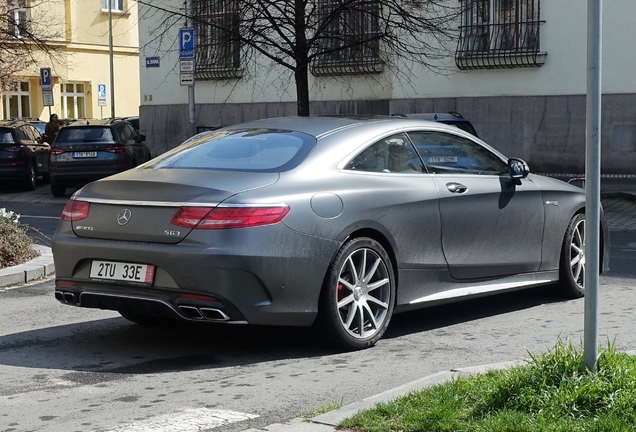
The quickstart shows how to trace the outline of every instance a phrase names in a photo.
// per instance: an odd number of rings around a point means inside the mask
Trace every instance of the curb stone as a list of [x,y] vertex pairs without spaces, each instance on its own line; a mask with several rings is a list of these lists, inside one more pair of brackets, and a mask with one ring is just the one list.
[[16,266],[0,269],[0,288],[16,285],[29,282],[52,275],[55,271],[52,252],[50,247],[39,245],[34,245],[34,248],[38,251],[40,255],[32,260]]

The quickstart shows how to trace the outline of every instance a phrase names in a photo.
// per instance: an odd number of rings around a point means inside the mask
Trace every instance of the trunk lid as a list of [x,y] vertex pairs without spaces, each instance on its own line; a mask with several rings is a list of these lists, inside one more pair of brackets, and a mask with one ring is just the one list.
[[170,220],[180,207],[185,206],[208,207],[212,208],[235,194],[273,184],[278,180],[278,173],[263,173],[216,171],[205,170],[135,169],[88,184],[74,196],[75,200],[90,202],[90,210],[87,218],[73,222],[73,230],[78,237],[114,240],[162,243],[174,244],[180,242],[190,233],[191,229],[171,224]]

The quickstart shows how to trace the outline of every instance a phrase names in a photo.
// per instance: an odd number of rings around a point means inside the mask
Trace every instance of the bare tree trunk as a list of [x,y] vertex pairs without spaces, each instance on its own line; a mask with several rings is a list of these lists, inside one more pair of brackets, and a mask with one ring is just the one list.
[[299,64],[295,72],[295,76],[297,96],[297,116],[310,116],[309,103],[309,95],[308,72],[308,66],[306,61],[302,66]]
[[297,97],[297,116],[310,116],[309,105],[308,60],[309,52],[306,34],[306,0],[294,0],[295,18],[295,33],[296,45],[295,49],[296,63],[296,67],[294,72],[296,85]]

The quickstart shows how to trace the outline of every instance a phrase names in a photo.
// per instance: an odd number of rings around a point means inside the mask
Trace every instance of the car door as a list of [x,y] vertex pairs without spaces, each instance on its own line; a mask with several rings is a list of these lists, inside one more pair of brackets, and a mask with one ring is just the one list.
[[449,266],[450,275],[457,279],[486,278],[536,271],[540,268],[544,221],[542,194],[540,188],[528,178],[516,183],[509,176],[506,160],[475,140],[446,131],[423,131],[409,134],[422,158],[427,169],[431,173],[438,191],[443,251]]
[[367,147],[344,166],[344,170],[352,172],[352,177],[348,182],[353,188],[354,193],[343,193],[345,205],[348,209],[357,209],[343,214],[342,218],[352,217],[351,225],[358,224],[361,213],[370,226],[380,226],[391,242],[395,255],[399,281],[398,304],[406,304],[423,296],[423,289],[428,288],[426,282],[439,277],[439,272],[446,270],[447,264],[444,258],[440,240],[441,236],[437,192],[431,177],[425,171],[420,158],[405,133],[398,133],[381,139]]

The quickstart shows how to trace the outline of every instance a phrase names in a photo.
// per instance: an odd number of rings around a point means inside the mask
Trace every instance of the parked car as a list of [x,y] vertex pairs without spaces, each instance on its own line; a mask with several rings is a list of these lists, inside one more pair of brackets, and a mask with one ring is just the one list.
[[134,129],[139,133],[140,129],[139,128],[139,117],[137,116],[131,116],[129,117],[123,117],[122,119],[126,121],[130,122]]
[[[554,292],[571,298],[584,295],[585,192],[562,181],[532,174],[523,160],[506,157],[471,134],[444,124],[398,117],[369,118],[293,117],[257,121],[205,132],[137,168],[89,184],[74,194],[64,209],[52,243],[56,272],[55,298],[67,305],[115,310],[130,321],[143,324],[168,323],[179,320],[267,325],[317,326],[329,341],[351,350],[373,346],[385,332],[393,313],[476,296],[552,284]],[[423,156],[429,146],[453,145],[466,153],[470,166],[437,172],[439,162],[429,163]],[[609,259],[607,224],[603,222],[602,270],[606,270]]]
[[396,116],[400,116],[417,119],[438,122],[454,126],[467,132],[477,137],[479,137],[474,127],[470,121],[457,112],[451,111],[447,113],[423,113],[401,114],[393,114]]
[[150,160],[150,149],[144,144],[145,136],[138,134],[129,122],[117,119],[95,120],[77,120],[61,128],[50,150],[49,163],[51,174],[51,191],[54,196],[63,196],[67,187],[74,186],[80,186],[92,181],[127,170]]
[[34,119],[36,120],[29,120],[29,124],[30,123],[37,128],[41,135],[44,135],[45,133],[46,122],[43,121],[38,119]]
[[0,122],[0,179],[19,180],[26,190],[35,190],[37,182],[37,177],[42,176],[46,181],[49,175],[48,162],[48,154],[50,147],[47,143],[43,142],[40,132],[30,123],[22,120],[5,120]]

